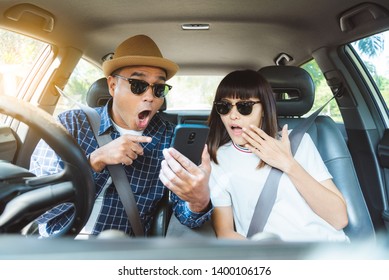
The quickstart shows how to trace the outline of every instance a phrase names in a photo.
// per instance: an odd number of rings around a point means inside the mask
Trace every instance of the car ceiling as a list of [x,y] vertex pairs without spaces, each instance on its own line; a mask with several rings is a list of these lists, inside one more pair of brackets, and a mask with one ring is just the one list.
[[[51,32],[34,29],[29,21],[34,21],[36,25],[42,26],[38,19],[27,16],[25,24],[10,20],[5,13],[0,19],[0,25],[13,30],[22,30],[61,47],[70,46],[81,50],[88,59],[100,64],[102,56],[113,51],[118,44],[129,37],[138,34],[145,34],[154,39],[159,46],[164,56],[180,64],[180,74],[200,74],[225,73],[233,69],[246,68],[257,69],[265,65],[274,64],[274,60],[279,53],[287,53],[294,58],[292,64],[301,64],[311,57],[312,52],[324,46],[329,46],[352,40],[369,32],[361,28],[347,32],[342,32],[339,26],[339,18],[342,13],[352,7],[365,2],[353,0],[327,0],[323,1],[301,0],[212,0],[198,0],[194,1],[178,0],[161,1],[147,0],[138,1],[118,0],[105,1],[99,0],[68,0],[64,1],[42,0],[31,0],[30,3],[47,11],[53,15],[54,25]],[[185,23],[205,23],[210,25],[209,31],[183,31],[181,25]],[[7,1],[1,0],[0,5],[1,12],[24,1]],[[389,9],[389,1],[385,0],[372,1]]]

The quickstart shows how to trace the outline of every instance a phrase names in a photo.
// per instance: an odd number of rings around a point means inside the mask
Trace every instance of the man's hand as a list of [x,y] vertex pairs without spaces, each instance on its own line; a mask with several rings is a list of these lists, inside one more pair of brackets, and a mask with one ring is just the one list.
[[130,135],[124,135],[116,139],[92,152],[90,156],[90,164],[94,171],[100,172],[108,165],[120,164],[127,165],[131,165],[136,158],[140,155],[143,155],[143,147],[138,143],[148,143],[152,141],[151,137]]
[[211,169],[210,158],[206,145],[202,154],[202,163],[198,166],[193,163],[179,152],[173,148],[165,149],[163,153],[166,159],[162,161],[161,170],[159,177],[163,184],[183,200],[189,202],[189,208],[194,212],[204,212],[207,208],[210,202],[209,180]]

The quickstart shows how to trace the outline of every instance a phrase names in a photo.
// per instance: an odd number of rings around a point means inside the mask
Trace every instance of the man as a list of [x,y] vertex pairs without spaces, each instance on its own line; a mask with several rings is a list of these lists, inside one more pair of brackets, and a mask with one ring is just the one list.
[[[81,110],[72,110],[59,115],[59,121],[75,138],[87,156],[91,167],[96,185],[96,199],[92,214],[82,232],[86,234],[98,234],[104,230],[115,229],[133,235],[132,229],[106,166],[121,163],[125,170],[135,198],[146,236],[150,231],[153,211],[167,190],[163,184],[172,191],[173,211],[180,222],[192,228],[202,225],[211,216],[212,208],[210,201],[208,182],[210,171],[210,158],[205,148],[202,157],[202,165],[196,166],[177,151],[169,147],[173,133],[174,125],[163,120],[157,113],[164,101],[164,97],[171,88],[164,83],[178,72],[178,66],[173,62],[163,57],[158,47],[152,39],[144,35],[137,35],[126,40],[117,47],[112,59],[103,62],[103,70],[108,82],[109,93],[112,97],[106,106],[96,109],[101,119],[99,134],[109,132],[113,140],[104,146],[99,147],[88,122],[85,113]],[[40,234],[45,237],[61,232],[73,215],[72,204],[62,204],[47,212],[37,219]],[[40,141],[32,157],[30,170],[38,175],[45,175],[59,172],[63,166],[62,162],[46,143]]]

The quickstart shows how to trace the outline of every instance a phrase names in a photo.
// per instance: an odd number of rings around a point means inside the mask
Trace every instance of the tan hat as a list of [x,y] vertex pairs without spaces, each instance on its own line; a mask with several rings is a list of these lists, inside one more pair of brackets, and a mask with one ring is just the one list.
[[103,67],[104,75],[107,77],[114,71],[120,68],[128,66],[150,66],[162,68],[166,71],[168,80],[175,75],[179,68],[177,64],[163,57],[156,43],[149,37],[145,35],[137,35],[127,39],[116,48],[115,52],[110,60],[104,61],[102,67]]

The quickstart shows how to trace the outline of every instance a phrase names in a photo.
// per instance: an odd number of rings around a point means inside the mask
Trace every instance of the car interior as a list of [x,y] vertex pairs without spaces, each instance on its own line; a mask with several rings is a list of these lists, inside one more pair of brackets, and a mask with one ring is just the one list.
[[[330,172],[333,176],[336,184],[340,189],[346,200],[348,207],[349,223],[345,230],[350,240],[374,238],[375,234],[374,228],[366,205],[345,139],[334,121],[328,116],[318,116],[313,124],[308,131],[319,151]],[[292,129],[304,120],[302,116],[309,112],[313,104],[314,98],[314,85],[311,76],[303,69],[299,67],[287,66],[269,66],[258,70],[270,83],[277,97],[277,110],[279,117],[279,122],[280,126],[286,124]],[[102,78],[93,83],[87,93],[87,104],[91,107],[97,107],[106,103],[112,97],[109,93],[106,79]],[[178,120],[177,116],[164,112],[166,109],[166,101],[161,108],[159,113],[167,120],[176,124],[181,123],[199,123],[206,124],[207,116],[194,116],[188,115]],[[170,236],[184,236],[192,231],[183,226],[181,227],[176,225],[173,230],[171,229],[168,234]],[[170,221],[170,215],[158,213],[160,217],[159,222],[163,224],[168,225],[165,220]],[[207,230],[203,229],[196,231],[207,236],[212,236],[212,230],[208,225]],[[155,226],[155,228],[161,228],[161,226]],[[163,236],[167,234],[162,232]]]
[[[369,1],[347,0],[343,1],[329,0],[313,4],[309,1],[227,1],[204,1],[192,2],[175,0],[164,3],[114,1],[109,5],[104,1],[64,1],[55,3],[45,0],[35,0],[28,4],[21,1],[0,1],[0,27],[41,40],[50,46],[38,58],[35,65],[19,87],[17,98],[0,91],[0,115],[6,116],[0,126],[0,248],[0,258],[33,259],[47,258],[56,259],[112,259],[204,259],[204,251],[208,259],[300,259],[341,257],[340,251],[348,258],[389,258],[389,112],[385,102],[367,69],[350,44],[365,37],[389,30],[389,2],[383,0]],[[341,121],[325,113],[320,114],[307,131],[318,149],[336,184],[346,199],[349,223],[344,230],[350,240],[350,244],[287,243],[264,235],[247,242],[216,239],[211,220],[199,229],[191,229],[180,224],[172,213],[169,195],[165,196],[155,214],[150,238],[131,238],[114,233],[91,237],[86,240],[74,240],[88,219],[94,203],[94,184],[85,156],[76,143],[56,121],[54,113],[61,97],[55,87],[65,88],[80,59],[86,59],[99,68],[103,60],[109,56],[119,41],[138,33],[148,34],[159,43],[164,55],[181,65],[178,75],[224,75],[235,69],[255,69],[269,81],[276,96],[279,126],[287,124],[291,130],[304,121],[316,109],[328,101],[339,108]],[[76,217],[64,236],[47,240],[39,240],[34,220],[38,215],[64,201],[70,201],[76,205]],[[62,173],[40,178],[29,172],[29,159],[39,139],[44,139],[65,160],[65,169]],[[167,97],[158,113],[166,120],[175,124],[206,124],[210,109],[172,109]],[[103,106],[110,98],[106,77],[101,77],[84,86],[85,104],[92,108]],[[330,98],[318,100],[318,89],[313,76],[301,66],[312,60],[316,61],[321,76],[331,93]],[[181,92],[188,95],[187,103],[191,103],[191,92]],[[206,26],[211,30],[197,30]]]

